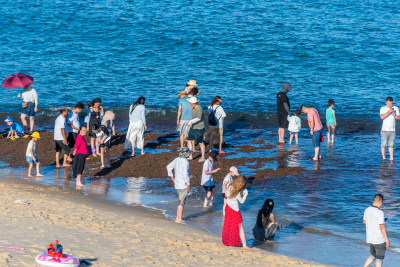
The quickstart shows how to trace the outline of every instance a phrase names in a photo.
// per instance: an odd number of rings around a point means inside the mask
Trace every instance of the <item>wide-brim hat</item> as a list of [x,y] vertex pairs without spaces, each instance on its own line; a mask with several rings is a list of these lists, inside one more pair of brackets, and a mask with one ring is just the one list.
[[10,117],[9,116],[3,121],[6,122],[14,122],[14,120]]
[[218,161],[217,157],[217,153],[215,151],[211,151],[209,154],[209,158],[210,156],[214,161]]
[[198,86],[197,82],[195,81],[197,80],[189,80],[189,83],[188,81],[187,85],[194,86]]
[[35,131],[37,132],[32,133],[31,137],[33,138],[37,138],[40,139],[40,135],[39,132]]
[[194,153],[194,152],[189,149],[190,148],[184,147],[183,147],[179,154],[179,157],[183,158],[187,158]]
[[239,173],[237,167],[233,166],[231,167],[230,167],[229,171],[233,172],[236,176],[239,176]]
[[199,98],[198,100],[197,97],[194,97],[194,96],[186,100],[190,102],[189,103],[195,104],[199,102]]

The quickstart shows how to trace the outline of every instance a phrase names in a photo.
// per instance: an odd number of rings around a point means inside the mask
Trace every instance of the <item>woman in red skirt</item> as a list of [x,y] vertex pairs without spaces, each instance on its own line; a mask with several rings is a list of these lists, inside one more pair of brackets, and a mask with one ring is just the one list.
[[245,188],[247,182],[247,178],[245,176],[241,176],[236,179],[228,186],[227,195],[227,203],[225,211],[225,216],[222,234],[222,241],[224,245],[229,246],[243,246],[243,248],[250,249],[246,244],[245,234],[242,223],[243,219],[239,210],[239,202],[243,204],[249,192]]

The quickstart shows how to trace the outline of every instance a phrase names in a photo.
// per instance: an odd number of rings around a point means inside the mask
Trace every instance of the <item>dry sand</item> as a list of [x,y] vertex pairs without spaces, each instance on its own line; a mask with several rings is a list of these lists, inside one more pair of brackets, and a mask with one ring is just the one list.
[[[255,248],[248,251],[238,248],[226,247],[221,242],[221,238],[209,234],[205,231],[166,220],[163,216],[152,211],[148,211],[140,207],[131,207],[116,205],[112,203],[84,196],[78,191],[62,191],[57,189],[24,183],[20,181],[11,181],[3,178],[0,182],[0,194],[2,200],[0,206],[0,245],[23,247],[23,251],[0,249],[0,266],[35,266],[34,257],[40,252],[45,250],[48,242],[54,242],[57,238],[64,247],[64,253],[71,254],[83,260],[82,266],[146,266],[153,265],[164,266],[168,265],[189,266],[247,266],[252,265],[275,266],[323,266],[297,259],[266,252]],[[19,199],[21,203],[15,203]]]

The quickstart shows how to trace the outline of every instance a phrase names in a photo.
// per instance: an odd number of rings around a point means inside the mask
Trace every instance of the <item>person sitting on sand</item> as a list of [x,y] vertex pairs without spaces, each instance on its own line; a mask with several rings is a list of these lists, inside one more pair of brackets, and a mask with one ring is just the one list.
[[182,91],[180,95],[181,96],[178,103],[177,124],[179,128],[180,134],[180,147],[179,152],[183,146],[184,148],[184,143],[186,140],[190,129],[189,122],[192,118],[192,108],[190,104],[187,100],[189,99],[188,94],[184,90],[182,94]]
[[[74,148],[75,142],[76,139],[80,128],[79,113],[84,109],[84,105],[82,102],[78,102],[75,106],[75,108],[69,113],[67,121],[68,136],[67,139],[70,150]],[[67,159],[68,161],[72,161],[71,156],[71,154]]]
[[226,152],[222,150],[223,136],[223,125],[224,119],[226,116],[226,114],[223,108],[220,104],[222,103],[222,100],[220,96],[215,96],[211,102],[210,106],[208,108],[209,115],[208,120],[209,125],[208,138],[209,146],[209,150],[210,152],[213,148],[213,142],[215,138],[218,142],[219,146],[219,154],[223,154]]
[[132,149],[131,157],[135,157],[135,148],[141,149],[141,154],[144,155],[144,132],[147,128],[145,114],[145,97],[140,96],[137,101],[130,106],[129,117],[129,125],[124,146],[125,149]]
[[115,126],[115,115],[113,111],[109,110],[105,112],[103,118],[102,117],[102,122],[101,124],[112,130],[112,135],[114,136],[116,135]]
[[22,134],[23,130],[23,129],[20,124],[16,123],[11,117],[7,117],[5,121],[10,128],[8,133],[7,138],[14,140],[19,138],[18,134]]
[[176,222],[184,222],[182,216],[185,203],[188,193],[190,190],[190,175],[189,173],[190,169],[189,162],[187,158],[194,153],[185,146],[180,152],[178,157],[176,158],[170,163],[167,166],[168,175],[174,183],[176,189],[178,194],[179,199],[177,207],[177,211]]
[[234,246],[238,247],[242,244],[243,248],[249,249],[246,243],[245,235],[243,225],[242,223],[243,221],[241,214],[239,210],[239,202],[243,204],[246,199],[248,192],[245,188],[247,182],[247,178],[242,175],[236,179],[228,186],[227,193],[227,203],[225,211],[225,215],[222,233],[222,241],[224,245],[229,246]]
[[32,139],[29,142],[27,147],[26,154],[26,159],[29,165],[28,173],[28,177],[32,177],[31,172],[34,164],[36,164],[36,177],[41,177],[44,175],[40,174],[39,168],[40,170],[40,163],[37,157],[36,152],[36,141],[41,138],[39,132],[35,132],[31,135]]
[[261,209],[259,210],[256,223],[253,229],[253,232],[254,238],[260,241],[273,240],[275,235],[276,231],[281,229],[281,228],[275,219],[273,214],[272,211],[274,207],[274,201],[271,199],[267,199]]
[[87,131],[87,126],[84,125],[80,126],[80,130],[78,136],[76,137],[74,149],[75,149],[73,153],[74,157],[72,167],[72,172],[74,177],[76,177],[76,186],[79,190],[83,185],[81,178],[85,165],[86,158],[88,155],[87,144],[85,138],[86,135],[88,130]]
[[[99,140],[95,142],[99,144],[95,150],[100,151],[101,163],[101,169],[107,168],[111,168],[110,161],[110,157],[109,150],[111,146],[111,134],[108,128],[103,125],[99,126],[96,124],[92,126],[92,131],[96,136]],[[104,160],[104,155],[106,155],[106,160]],[[108,164],[103,164],[106,162]]]
[[315,108],[309,107],[303,104],[300,108],[301,112],[307,114],[307,118],[310,130],[310,134],[312,137],[312,141],[314,146],[314,150],[315,154],[313,158],[314,161],[317,161],[321,159],[320,149],[320,145],[322,137],[322,131],[323,127],[318,112]]
[[68,111],[66,107],[62,107],[60,110],[60,114],[57,118],[55,122],[54,135],[55,144],[56,156],[56,168],[60,168],[60,162],[59,164],[61,150],[64,150],[64,154],[63,167],[69,167],[72,165],[67,164],[67,159],[70,153],[70,149],[68,145],[66,133],[65,129],[66,127],[66,118],[68,114]]
[[[204,136],[205,130],[204,117],[204,113],[202,107],[198,104],[198,100],[196,97],[192,97],[188,100],[192,108],[192,119],[188,123],[191,128],[189,132],[187,140],[188,140],[188,146],[190,150],[194,151],[195,146],[198,142],[201,150],[201,157],[198,162],[205,162],[205,153]],[[193,156],[189,156],[189,160],[193,160]]]
[[211,206],[213,206],[214,190],[215,187],[213,179],[213,174],[217,173],[220,169],[220,168],[213,170],[213,166],[215,161],[218,161],[217,157],[217,153],[215,151],[211,151],[208,158],[205,162],[204,161],[202,175],[201,184],[204,188],[206,191],[206,195],[204,201],[203,207]]
[[224,200],[223,211],[223,216],[225,216],[225,211],[227,200],[227,187],[233,182],[233,178],[240,175],[239,174],[238,170],[235,166],[231,166],[233,167],[230,167],[229,172],[225,177],[222,184],[222,196]]

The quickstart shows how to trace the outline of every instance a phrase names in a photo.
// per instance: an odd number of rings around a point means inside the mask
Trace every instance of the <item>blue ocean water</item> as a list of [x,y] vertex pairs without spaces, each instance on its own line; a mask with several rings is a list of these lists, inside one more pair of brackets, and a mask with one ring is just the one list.
[[[396,104],[400,97],[398,90],[400,53],[400,7],[396,1],[325,1],[321,0],[299,1],[178,1],[130,1],[114,0],[86,1],[0,1],[1,26],[0,35],[0,80],[18,71],[35,77],[34,87],[39,93],[39,120],[45,121],[57,115],[56,107],[73,105],[78,101],[89,102],[93,97],[103,98],[103,105],[124,114],[129,104],[143,94],[152,109],[160,111],[154,117],[174,123],[176,95],[189,79],[196,79],[202,92],[199,97],[202,105],[207,106],[213,96],[221,94],[227,114],[227,141],[234,143],[249,141],[242,136],[257,136],[261,139],[273,141],[276,136],[275,120],[276,96],[282,82],[290,82],[294,88],[289,94],[293,110],[304,103],[314,106],[323,112],[329,99],[335,99],[339,125],[336,147],[323,147],[324,162],[315,171],[309,158],[311,151],[307,130],[301,133],[301,144],[296,154],[285,160],[284,166],[303,166],[308,170],[300,177],[271,178],[266,183],[252,186],[252,197],[243,209],[246,231],[249,239],[255,213],[266,197],[274,197],[276,204],[276,214],[286,225],[275,244],[264,249],[335,265],[360,266],[368,252],[368,247],[358,244],[365,240],[361,218],[363,209],[370,204],[370,196],[377,192],[383,192],[388,201],[384,208],[388,218],[388,230],[394,249],[388,256],[387,263],[399,262],[400,241],[398,180],[399,168],[397,163],[381,165],[379,151],[379,109],[387,95],[393,96]],[[21,102],[17,97],[19,90],[3,89],[0,104],[0,121],[7,113],[19,111]],[[213,223],[220,220],[218,209],[214,214],[207,213],[193,223],[218,234],[220,229]],[[119,192],[110,190],[116,200],[123,195]],[[321,231],[322,235],[311,235],[310,231]]]

